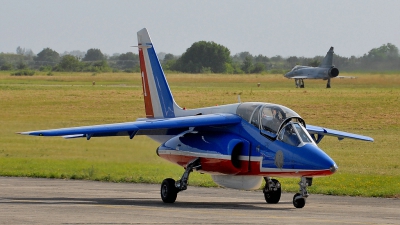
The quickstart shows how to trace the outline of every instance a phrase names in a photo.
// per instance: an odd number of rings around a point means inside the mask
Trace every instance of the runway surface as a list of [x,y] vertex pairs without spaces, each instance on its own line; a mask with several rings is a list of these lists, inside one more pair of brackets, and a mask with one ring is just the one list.
[[23,178],[12,178],[0,177],[0,224],[400,224],[400,199],[394,199],[349,197],[328,196],[311,194],[304,208],[296,209],[292,204],[293,193],[283,193],[280,204],[267,204],[264,199],[262,191],[245,191],[217,188],[202,188],[189,186],[187,190],[178,194],[177,202],[173,204],[165,204],[161,202],[159,190],[161,185],[118,183],[114,183],[87,181]]

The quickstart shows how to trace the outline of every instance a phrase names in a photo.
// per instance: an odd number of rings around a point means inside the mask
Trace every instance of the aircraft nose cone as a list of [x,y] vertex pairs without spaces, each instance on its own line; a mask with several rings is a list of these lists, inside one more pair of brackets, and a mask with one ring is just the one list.
[[335,173],[338,169],[338,165],[337,167],[336,162],[334,165],[330,167],[330,169],[331,173]]
[[335,173],[338,169],[338,167],[332,158],[328,156],[328,155],[316,145],[308,144],[301,148],[301,151],[298,151],[298,154],[294,154],[293,156],[295,164],[294,167],[297,168],[310,170],[319,171],[324,175],[329,175]]

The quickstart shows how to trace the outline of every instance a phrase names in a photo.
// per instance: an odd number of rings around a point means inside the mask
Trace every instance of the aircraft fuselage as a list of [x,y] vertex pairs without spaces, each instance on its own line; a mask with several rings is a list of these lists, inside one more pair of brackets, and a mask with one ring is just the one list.
[[337,68],[333,67],[329,68],[319,67],[313,67],[301,66],[299,67],[295,68],[289,72],[284,75],[287,78],[294,78],[298,77],[298,79],[321,79],[326,80],[338,76],[339,72]]
[[[253,103],[260,105],[250,108],[255,112],[248,112],[249,116],[245,118],[239,116],[238,108],[243,107],[239,104],[206,108],[203,112],[216,110],[223,111],[223,109],[232,110],[236,108],[235,112],[228,112],[236,115],[242,119],[240,123],[234,126],[206,128],[185,131],[181,134],[173,137],[168,137],[166,141],[159,139],[161,146],[157,149],[157,153],[160,157],[184,167],[194,159],[199,158],[201,166],[197,171],[212,174],[214,181],[218,182],[215,177],[219,175],[228,175],[243,176],[243,179],[258,179],[260,184],[263,177],[275,176],[296,177],[304,177],[325,176],[333,174],[337,169],[335,162],[312,141],[310,137],[307,143],[301,140],[293,143],[283,138],[285,130],[282,127],[276,134],[267,132],[266,130],[260,129],[261,123],[258,124],[253,122],[262,120],[261,110],[267,107],[277,106],[273,104],[261,103]],[[248,188],[250,189],[260,188],[256,185]],[[153,136],[149,136],[156,140],[161,137]],[[298,127],[303,125],[296,123]],[[229,186],[228,187],[239,188],[235,186]],[[301,135],[307,135],[305,132]],[[219,184],[227,186],[227,184]],[[286,126],[293,126],[289,124]]]

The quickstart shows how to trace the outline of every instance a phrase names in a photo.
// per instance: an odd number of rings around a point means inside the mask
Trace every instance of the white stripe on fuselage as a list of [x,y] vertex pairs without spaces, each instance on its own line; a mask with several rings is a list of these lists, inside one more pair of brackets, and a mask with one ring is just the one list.
[[[231,155],[227,155],[212,153],[203,153],[191,152],[176,150],[159,150],[158,154],[161,155],[167,155],[186,156],[203,158],[212,159],[231,160]],[[262,161],[263,157],[250,156],[250,161],[248,156],[241,155],[240,154],[239,159],[243,161],[260,162],[260,172],[271,173],[298,173],[304,171],[310,172],[313,171],[322,171],[320,170],[298,169],[290,169],[282,168],[284,169],[276,168],[266,168],[262,167]]]

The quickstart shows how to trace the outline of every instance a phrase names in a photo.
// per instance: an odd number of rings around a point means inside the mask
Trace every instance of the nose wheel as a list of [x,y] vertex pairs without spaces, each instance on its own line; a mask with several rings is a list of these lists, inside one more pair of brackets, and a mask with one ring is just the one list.
[[303,79],[299,79],[301,78],[297,79],[296,77],[295,82],[296,88],[304,88],[304,83]]
[[299,183],[300,188],[299,192],[301,193],[296,193],[293,198],[293,205],[297,208],[302,208],[305,206],[306,200],[309,195],[307,190],[307,186],[311,186],[312,184],[312,178],[310,178],[302,177]]

